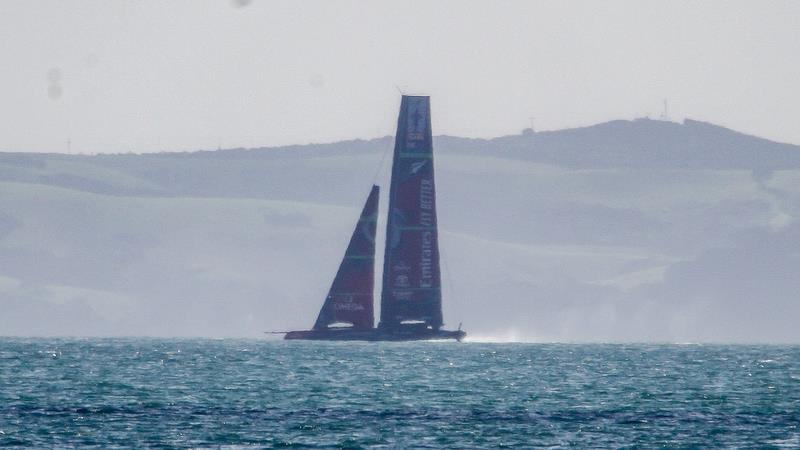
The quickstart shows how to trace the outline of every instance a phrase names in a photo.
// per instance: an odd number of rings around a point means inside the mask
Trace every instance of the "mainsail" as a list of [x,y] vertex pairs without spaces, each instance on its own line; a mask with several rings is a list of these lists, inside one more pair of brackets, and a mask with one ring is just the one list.
[[365,204],[358,222],[332,285],[314,326],[313,330],[323,330],[334,324],[340,323],[351,324],[354,329],[372,329],[374,323],[373,302],[375,239],[379,197],[379,186],[373,186]]
[[403,322],[423,322],[437,330],[442,326],[441,292],[432,145],[429,96],[402,96],[395,143],[390,191],[381,303],[381,318],[379,327],[387,329],[397,328]]

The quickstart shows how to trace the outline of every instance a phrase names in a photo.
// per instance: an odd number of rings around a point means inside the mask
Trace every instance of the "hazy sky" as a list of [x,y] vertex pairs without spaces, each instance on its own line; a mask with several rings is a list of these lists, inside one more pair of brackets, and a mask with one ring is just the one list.
[[660,115],[666,97],[673,120],[691,117],[776,140],[800,144],[800,2],[666,1],[594,2],[454,2],[232,1],[8,1],[0,2],[0,151],[66,151],[68,139],[73,152],[135,152],[320,142],[391,135],[399,102],[397,89],[432,94],[435,133],[487,137],[519,132],[534,119],[537,130],[585,125],[616,118]]

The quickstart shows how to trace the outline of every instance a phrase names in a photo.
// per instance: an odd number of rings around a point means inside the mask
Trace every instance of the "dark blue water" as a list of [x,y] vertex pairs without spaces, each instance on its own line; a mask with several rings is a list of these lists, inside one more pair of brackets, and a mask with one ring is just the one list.
[[262,448],[284,447],[483,448],[547,446],[560,447],[800,447],[800,347],[779,346],[499,344],[413,343],[362,344],[224,340],[159,340],[147,339],[69,340],[0,338],[0,446],[51,447]]

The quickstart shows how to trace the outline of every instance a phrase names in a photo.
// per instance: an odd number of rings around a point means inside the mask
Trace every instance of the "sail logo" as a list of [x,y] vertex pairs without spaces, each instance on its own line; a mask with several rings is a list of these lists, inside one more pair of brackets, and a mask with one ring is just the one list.
[[434,195],[434,191],[433,182],[430,178],[425,178],[420,181],[420,188],[419,205],[422,210],[429,210],[433,209]]
[[339,311],[364,311],[364,306],[358,303],[355,303],[351,295],[347,295],[339,298],[333,305],[334,310]]
[[412,174],[416,174],[418,172],[426,165],[428,161],[424,160],[422,161],[415,162],[411,164],[411,172]]
[[406,290],[393,290],[392,292],[393,296],[396,301],[411,301],[412,299],[412,291]]
[[417,142],[425,141],[428,120],[427,111],[427,102],[416,100],[418,101],[411,101],[408,106],[408,111],[405,137],[407,148],[417,148]]
[[409,278],[407,275],[401,274],[396,277],[395,281],[395,285],[396,287],[405,288],[410,287],[410,283]]
[[430,288],[433,284],[433,267],[432,263],[433,249],[433,233],[430,231],[424,231],[422,234],[421,247],[420,270],[420,287],[425,288]]
[[407,128],[407,133],[417,133],[421,134],[425,131],[427,123],[427,114],[425,102],[417,101],[419,102],[412,102],[409,106]]

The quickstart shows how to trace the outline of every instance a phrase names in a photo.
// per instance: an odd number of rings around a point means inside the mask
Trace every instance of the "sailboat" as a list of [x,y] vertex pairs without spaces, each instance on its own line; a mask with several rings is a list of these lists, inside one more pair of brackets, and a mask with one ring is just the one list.
[[449,339],[461,341],[467,334],[462,330],[443,330],[443,323],[437,223],[429,97],[403,95],[401,103],[396,135],[392,167],[382,283],[380,320],[378,326],[374,328],[374,310],[373,306],[375,241],[379,196],[379,186],[373,186],[367,199],[342,261],[313,328],[309,330],[286,332],[284,339],[394,341]]

